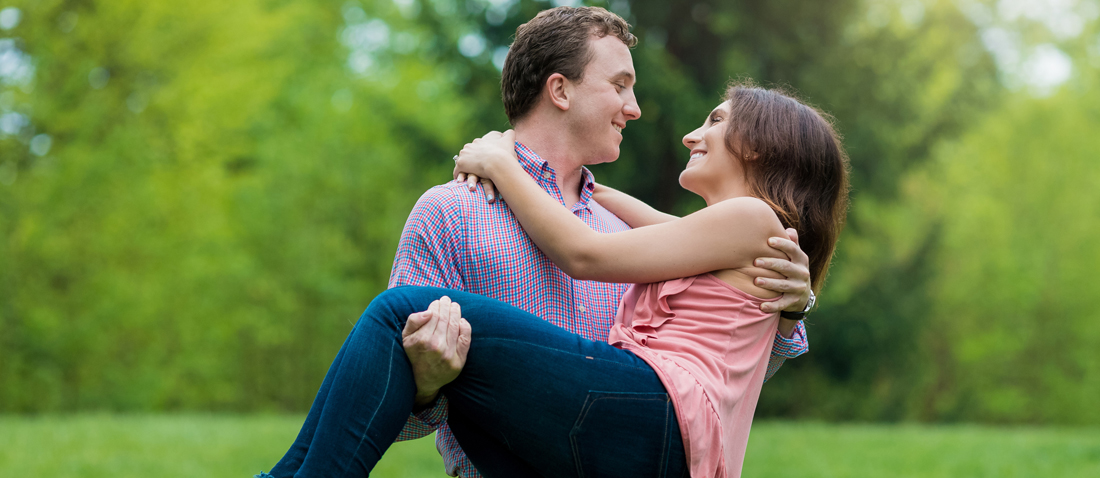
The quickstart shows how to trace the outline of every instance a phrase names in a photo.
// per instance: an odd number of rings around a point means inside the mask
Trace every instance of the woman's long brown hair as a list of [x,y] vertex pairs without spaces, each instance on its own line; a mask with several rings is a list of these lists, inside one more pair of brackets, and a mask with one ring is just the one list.
[[820,291],[847,213],[849,184],[849,163],[840,138],[827,115],[779,91],[757,87],[749,83],[737,82],[727,87],[726,98],[730,103],[729,127],[725,140],[727,148],[742,161],[751,194],[767,202],[779,217],[783,225],[798,230],[800,248],[809,256],[811,282],[815,291]]

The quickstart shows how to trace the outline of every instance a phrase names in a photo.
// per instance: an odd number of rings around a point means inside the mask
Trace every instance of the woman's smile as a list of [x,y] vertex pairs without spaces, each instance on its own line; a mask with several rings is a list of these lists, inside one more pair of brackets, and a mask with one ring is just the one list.
[[687,165],[689,167],[699,159],[700,159],[706,155],[706,151],[693,151],[690,156]]

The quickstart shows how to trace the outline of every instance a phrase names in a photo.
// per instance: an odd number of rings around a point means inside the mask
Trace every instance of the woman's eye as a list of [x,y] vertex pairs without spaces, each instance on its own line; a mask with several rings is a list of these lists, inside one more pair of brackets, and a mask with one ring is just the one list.
[[716,123],[721,121],[722,119],[722,117],[718,115],[712,115],[711,118],[711,123]]

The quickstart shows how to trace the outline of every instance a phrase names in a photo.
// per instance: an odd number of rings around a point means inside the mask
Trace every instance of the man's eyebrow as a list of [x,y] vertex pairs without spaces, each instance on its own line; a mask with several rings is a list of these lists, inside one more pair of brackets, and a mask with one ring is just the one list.
[[626,79],[633,80],[635,75],[631,72],[627,70],[623,70],[613,75],[613,78],[618,78],[625,77]]

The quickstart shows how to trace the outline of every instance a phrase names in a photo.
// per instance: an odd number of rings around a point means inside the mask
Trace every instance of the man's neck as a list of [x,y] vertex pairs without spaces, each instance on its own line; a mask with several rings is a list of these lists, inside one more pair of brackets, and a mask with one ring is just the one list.
[[536,153],[553,168],[557,185],[561,192],[566,207],[570,208],[579,201],[583,177],[582,170],[585,161],[577,155],[570,141],[563,137],[560,130],[526,122],[515,127],[516,141],[524,145]]

